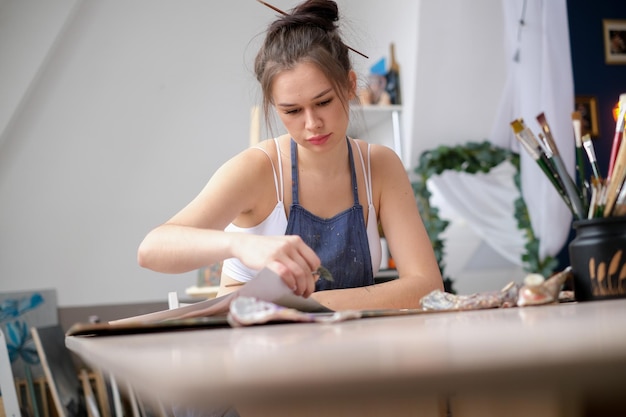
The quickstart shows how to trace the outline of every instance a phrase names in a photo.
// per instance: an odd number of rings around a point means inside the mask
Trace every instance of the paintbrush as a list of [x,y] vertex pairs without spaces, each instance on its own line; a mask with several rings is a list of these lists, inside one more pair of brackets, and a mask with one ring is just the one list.
[[582,142],[582,116],[580,112],[574,111],[571,116],[573,129],[575,138],[576,166],[576,170],[578,175],[578,181],[582,190],[584,202],[589,200],[589,183],[586,178]]
[[548,158],[549,159],[551,159],[553,155],[550,145],[543,134],[541,132],[537,135],[538,139],[538,143],[540,144],[541,148]]
[[[554,158],[554,153],[553,148],[557,146],[554,142],[550,142],[543,133],[538,133],[538,138],[543,150],[551,164],[551,165],[557,173],[557,177],[561,180],[561,175],[559,174],[558,165],[559,165],[557,159]],[[588,208],[586,204],[586,200],[581,189],[576,184],[572,178],[572,182],[580,200],[582,204],[583,208],[583,213],[587,213],[586,212]],[[567,189],[566,191],[565,186],[562,182],[566,195],[567,193]]]
[[599,168],[592,140],[590,134],[585,134],[582,138],[582,142],[592,169],[593,174],[591,178],[592,188],[592,202],[589,207],[588,218],[598,217],[602,215],[601,204],[602,206],[601,195],[604,195],[605,181],[600,174]]
[[591,165],[594,177],[599,181],[603,178],[600,174],[594,147],[593,143],[589,134],[585,134],[582,138],[583,146],[586,152],[588,158]]
[[606,201],[606,206],[604,212],[604,218],[612,215],[613,208],[617,200],[626,178],[626,146],[621,146],[616,156],[613,168],[613,175],[608,179]]
[[605,180],[600,186],[599,190],[598,203],[598,204],[595,217],[603,217],[605,212],[606,212],[607,190],[607,185]]
[[[562,194],[566,196],[569,202],[569,196],[568,196],[562,179],[556,168],[556,165],[553,159],[554,154],[553,153],[548,142],[543,134],[539,133],[536,140],[539,147],[539,150],[542,154],[542,158],[546,160],[551,172],[553,177],[558,184]],[[582,197],[579,193],[579,197],[583,198]],[[572,209],[573,214],[577,214],[573,211]]]
[[515,136],[551,182],[569,209],[573,212],[570,200],[565,193],[563,185],[543,150],[539,142],[532,132],[524,123],[523,119],[519,118],[510,123],[515,135]]
[[570,200],[573,211],[576,217],[582,220],[585,216],[585,212],[583,204],[579,195],[579,191],[568,172],[562,159],[555,141],[554,140],[551,130],[548,124],[544,113],[540,113],[537,117],[537,120],[541,127],[547,143],[552,153],[552,160],[564,186],[566,194]]
[[607,179],[610,179],[613,174],[614,166],[616,161],[617,155],[621,146],[622,139],[624,127],[624,119],[626,115],[626,94],[621,94],[619,102],[619,109],[618,117],[616,121],[616,125],[613,142],[610,156],[608,173],[607,175]]
[[614,216],[622,216],[626,215],[626,187],[623,185],[612,212],[613,217]]
[[540,132],[537,136],[538,137],[537,141],[539,145],[541,150],[547,159],[552,172],[554,176],[559,183],[561,188],[565,192],[565,186],[563,182],[561,177],[556,168],[556,164],[553,159],[554,154],[549,144],[544,135]]
[[517,139],[537,162],[549,178],[553,185],[562,192],[564,190],[557,173],[550,162],[548,157],[544,151],[543,147],[531,131],[525,124],[522,118],[511,121],[511,126]]
[[598,182],[594,176],[591,180],[592,184],[591,185],[591,199],[589,204],[587,217],[588,219],[592,219],[594,217],[596,209],[598,198],[598,192],[599,188],[598,186]]

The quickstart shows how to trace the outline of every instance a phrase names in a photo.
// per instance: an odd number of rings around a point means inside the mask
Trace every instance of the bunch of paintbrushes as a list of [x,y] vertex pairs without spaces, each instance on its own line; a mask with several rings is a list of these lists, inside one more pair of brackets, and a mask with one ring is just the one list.
[[626,112],[626,93],[620,96],[618,115],[610,159],[609,169],[607,179],[606,204],[604,212],[604,217],[626,215],[626,187],[625,183],[626,177],[626,146],[623,145],[623,139],[625,126]]
[[565,168],[564,164],[552,135],[551,131],[542,112],[538,117],[542,130],[542,134],[540,134],[538,139],[531,130],[527,127],[522,119],[517,119],[510,123],[516,137],[522,145],[542,170],[558,192],[566,205],[578,219],[584,218],[586,212],[584,204],[584,197]]
[[[581,135],[581,115],[577,112],[572,113],[572,119],[576,148],[576,169],[578,185],[567,171],[544,113],[538,114],[537,119],[542,131],[536,136],[526,125],[522,119],[517,119],[510,123],[516,137],[520,143],[538,165],[555,188],[576,219],[588,219],[593,218],[626,215],[626,146],[621,146],[624,130],[626,111],[626,93],[620,97],[620,109],[611,156],[611,163],[606,177],[602,177],[598,165],[592,140],[589,134]],[[589,181],[586,176],[583,148],[593,171]]]

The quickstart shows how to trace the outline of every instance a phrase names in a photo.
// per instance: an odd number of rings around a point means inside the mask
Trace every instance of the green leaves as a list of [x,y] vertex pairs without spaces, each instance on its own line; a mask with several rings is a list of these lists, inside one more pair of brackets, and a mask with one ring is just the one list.
[[522,257],[524,268],[527,272],[543,274],[547,278],[559,264],[553,257],[539,258],[539,241],[534,234],[526,204],[521,194],[520,167],[519,155],[507,149],[497,147],[487,141],[483,142],[469,142],[462,146],[440,146],[421,154],[418,165],[414,170],[416,177],[412,184],[417,204],[425,226],[431,241],[442,275],[447,286],[445,290],[454,293],[451,279],[445,276],[444,247],[444,242],[441,235],[450,223],[440,218],[438,209],[430,205],[431,194],[428,190],[426,184],[429,177],[440,174],[447,170],[451,170],[473,174],[480,172],[487,173],[494,167],[507,160],[517,169],[513,181],[520,192],[520,197],[514,202],[515,210],[514,214],[519,229],[524,231],[527,239],[525,247],[526,252]]

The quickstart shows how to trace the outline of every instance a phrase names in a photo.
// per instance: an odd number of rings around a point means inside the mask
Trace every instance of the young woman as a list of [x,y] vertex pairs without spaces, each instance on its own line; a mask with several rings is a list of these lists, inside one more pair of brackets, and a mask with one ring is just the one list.
[[[263,92],[265,112],[276,111],[288,134],[265,141],[240,153],[218,169],[197,197],[171,219],[150,232],[139,247],[138,259],[141,266],[165,273],[185,272],[224,260],[220,295],[232,289],[226,285],[250,280],[256,272],[266,266],[277,272],[295,294],[313,298],[332,309],[414,308],[419,306],[420,298],[434,289],[443,289],[442,280],[428,236],[422,223],[407,174],[401,161],[391,149],[347,137],[350,101],[356,99],[357,79],[349,58],[349,49],[340,38],[337,25],[338,13],[336,2],[328,0],[307,0],[271,24],[255,62],[255,72]],[[374,276],[380,264],[381,252],[378,223],[383,229],[399,275],[398,279],[374,285]],[[314,273],[321,264],[332,272],[334,282],[320,281]]]

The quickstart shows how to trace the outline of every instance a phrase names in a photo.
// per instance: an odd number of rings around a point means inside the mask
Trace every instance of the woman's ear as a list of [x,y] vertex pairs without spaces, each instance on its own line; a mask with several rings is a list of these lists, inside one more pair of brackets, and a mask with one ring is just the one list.
[[355,71],[351,69],[348,75],[349,79],[349,95],[348,93],[349,100],[354,100],[352,99],[356,98],[357,92],[357,76]]

